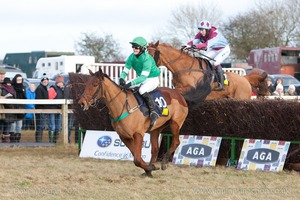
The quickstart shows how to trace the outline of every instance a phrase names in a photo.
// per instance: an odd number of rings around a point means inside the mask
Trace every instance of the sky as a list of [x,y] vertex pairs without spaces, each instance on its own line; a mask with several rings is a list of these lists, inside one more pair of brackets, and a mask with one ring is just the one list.
[[[3,59],[6,53],[15,53],[37,51],[68,51],[75,52],[75,45],[82,37],[83,33],[93,33],[101,35],[106,34],[111,34],[116,41],[120,43],[121,51],[125,56],[133,51],[129,43],[135,36],[143,36],[148,42],[159,28],[167,24],[171,16],[171,12],[183,5],[190,3],[192,4],[206,2],[206,0],[104,0],[71,0],[73,1],[61,0],[0,0],[0,60]],[[253,0],[210,0],[216,2],[226,17],[232,17],[239,13],[243,13],[253,6]]]

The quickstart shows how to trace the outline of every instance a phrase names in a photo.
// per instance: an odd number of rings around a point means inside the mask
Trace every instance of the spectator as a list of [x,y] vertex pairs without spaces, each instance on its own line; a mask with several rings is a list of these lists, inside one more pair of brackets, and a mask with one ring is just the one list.
[[[61,129],[61,114],[59,113],[52,113],[50,114],[49,115],[48,127],[49,129],[49,142],[56,143],[57,141],[58,136]],[[49,97],[49,99],[64,99],[64,89],[65,83],[64,85],[64,80],[63,76],[57,76],[55,85],[50,86],[48,93]],[[51,106],[51,108],[56,109],[61,109],[61,105],[55,105]]]
[[[45,128],[45,121],[47,117],[47,114],[41,113],[36,113],[36,129],[35,136],[36,142],[42,142],[43,131]],[[47,85],[48,87],[49,80],[45,73],[44,72],[42,79],[41,77],[41,82],[38,86],[35,91],[36,95],[36,99],[49,99],[48,94],[48,90]],[[41,105],[37,104],[35,107],[37,108],[35,109],[46,109],[47,107],[47,105]]]
[[[21,133],[23,120],[25,118],[25,114],[20,113],[16,114],[16,116],[17,120],[10,124],[10,136],[11,142],[20,142],[21,137]],[[26,89],[24,85],[23,84],[23,78],[21,74],[16,74],[14,78],[12,80],[12,85],[16,93],[16,99],[26,99]],[[15,108],[24,109],[26,105],[22,104],[17,104],[16,103]]]
[[[6,116],[5,113],[0,113],[0,133],[2,136],[2,141],[4,141],[3,133],[5,130],[5,123],[6,125],[5,120]],[[4,99],[6,97],[2,96],[2,84],[5,78],[5,76],[6,72],[4,68],[0,68],[0,99]],[[3,104],[0,104],[0,109],[4,109],[5,108]]]
[[[32,113],[26,113],[24,123],[24,129],[26,130],[30,129],[28,130],[33,130],[34,128],[34,114]],[[35,85],[34,84],[30,84],[26,91],[26,98],[29,99],[35,99],[36,97],[35,89]],[[25,107],[27,109],[33,109],[35,108],[35,104],[26,104]]]
[[300,86],[298,86],[297,88],[296,86],[296,91],[297,95],[300,95]]
[[276,89],[273,93],[272,95],[275,96],[281,96],[279,97],[284,96],[283,85],[279,83],[276,87]]
[[[16,121],[16,114],[9,114],[11,113],[7,114],[6,113],[3,125],[2,140],[3,143],[9,143],[11,138],[9,130],[10,128],[10,124]],[[15,98],[15,92],[13,87],[11,83],[11,81],[7,76],[3,81],[1,85],[2,91],[1,90],[1,95],[2,97],[7,99],[11,99]],[[3,108],[10,109],[14,108],[14,105],[10,104],[5,104]]]
[[281,85],[283,84],[283,80],[281,78],[277,78],[273,86],[270,87],[271,94],[273,94],[275,91],[278,84],[282,84]]
[[290,86],[289,84],[289,87],[286,93],[284,94],[287,96],[296,96],[297,95],[295,85],[291,84]]
[[269,93],[268,95],[270,95],[274,92],[272,88],[273,88],[271,78],[268,77],[266,80]]

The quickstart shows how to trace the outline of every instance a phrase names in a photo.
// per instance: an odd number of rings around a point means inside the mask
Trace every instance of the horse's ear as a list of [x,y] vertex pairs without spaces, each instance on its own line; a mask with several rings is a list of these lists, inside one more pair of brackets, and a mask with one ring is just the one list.
[[101,68],[99,68],[99,71],[95,74],[97,75],[99,79],[104,79],[104,74]]
[[154,47],[158,47],[159,43],[159,39],[154,45],[156,46]]
[[95,74],[89,69],[87,70],[89,70],[89,74],[92,76]]

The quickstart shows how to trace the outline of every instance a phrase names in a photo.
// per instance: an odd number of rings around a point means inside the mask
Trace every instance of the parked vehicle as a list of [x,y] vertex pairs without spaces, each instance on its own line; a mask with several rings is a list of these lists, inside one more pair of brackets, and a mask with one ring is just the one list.
[[284,74],[271,74],[267,76],[271,79],[273,85],[274,85],[277,79],[280,78],[283,80],[283,84],[282,84],[284,88],[284,92],[286,92],[288,89],[289,85],[294,84],[296,88],[300,87],[300,81],[294,77],[290,75]]
[[85,73],[85,74],[89,71],[85,68],[82,68],[83,65],[96,63],[95,62],[95,57],[93,56],[60,56],[56,57],[52,57],[40,58],[37,63],[36,66],[36,70],[33,75],[33,78],[41,78],[45,72],[49,78],[51,78],[55,75],[60,74],[67,74],[71,72],[78,73]]
[[23,78],[27,78],[26,72],[25,74],[21,69],[8,65],[2,65],[1,67],[5,69],[6,71],[6,72],[5,76],[11,78],[9,79],[13,79],[13,77],[17,74],[23,75],[22,76]]
[[277,47],[258,49],[254,49],[250,51],[249,55],[248,64],[254,68],[258,68],[263,70],[270,74],[288,74],[293,76],[297,78],[299,78],[300,68],[300,47],[292,47],[280,46],[282,47]]

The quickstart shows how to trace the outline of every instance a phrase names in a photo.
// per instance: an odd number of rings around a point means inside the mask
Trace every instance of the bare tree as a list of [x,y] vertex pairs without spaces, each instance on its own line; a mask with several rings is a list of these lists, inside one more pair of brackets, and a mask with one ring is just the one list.
[[299,44],[300,38],[299,32],[300,22],[299,18],[300,10],[300,0],[264,0],[256,3],[256,7],[250,11],[244,14],[240,14],[233,18],[229,19],[225,26],[225,30],[224,32],[230,42],[232,53],[239,60],[247,61],[248,54],[252,49],[281,46],[291,46]]
[[81,35],[83,35],[81,39],[76,43],[76,51],[81,55],[86,55],[95,56],[96,62],[117,62],[124,61],[125,57],[119,52],[121,52],[119,44],[113,37],[112,35],[108,34],[104,34],[104,36],[103,37],[99,36],[94,33],[84,33]]
[[245,61],[246,60],[251,49],[258,48],[266,47],[269,43],[269,41],[265,39],[272,37],[272,33],[268,29],[266,26],[261,26],[262,22],[258,22],[265,19],[260,17],[260,13],[256,11],[251,11],[246,14],[242,15],[241,14],[233,18],[228,20],[228,23],[224,27],[224,33],[229,41],[231,47],[232,57],[240,60]]
[[222,12],[218,8],[216,2],[208,1],[202,1],[194,4],[188,3],[182,5],[173,11],[172,12],[171,18],[168,23],[165,29],[161,29],[155,34],[158,35],[152,39],[155,40],[160,40],[165,43],[168,43],[174,46],[179,48],[182,44],[186,44],[188,41],[192,40],[197,32],[197,27],[198,23],[202,20],[209,20],[213,24],[217,24],[221,22]]

